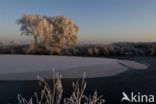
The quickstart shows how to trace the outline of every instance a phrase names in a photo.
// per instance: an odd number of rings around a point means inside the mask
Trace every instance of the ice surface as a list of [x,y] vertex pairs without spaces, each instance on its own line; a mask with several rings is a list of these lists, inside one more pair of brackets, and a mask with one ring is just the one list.
[[0,55],[0,80],[14,80],[19,79],[17,80],[33,79],[38,75],[42,76],[46,78],[47,78],[51,77],[51,73],[53,68],[55,68],[55,72],[56,71],[60,72],[63,76],[65,78],[73,78],[82,77],[83,72],[85,72],[87,73],[87,77],[98,77],[109,76],[113,75],[126,71],[127,68],[142,69],[146,69],[148,66],[144,64],[133,61],[126,60],[122,60],[106,58],[94,58],[82,57],[62,56],[47,56],[29,55]]

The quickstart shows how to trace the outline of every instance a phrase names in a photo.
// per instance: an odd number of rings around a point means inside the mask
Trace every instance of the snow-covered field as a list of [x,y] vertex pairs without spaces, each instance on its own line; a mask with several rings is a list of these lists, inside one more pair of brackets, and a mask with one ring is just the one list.
[[52,76],[52,70],[54,67],[55,71],[60,72],[63,76],[65,78],[81,78],[84,72],[86,72],[86,77],[99,77],[110,76],[115,75],[127,70],[128,68],[137,69],[145,69],[149,66],[148,65],[140,63],[134,61],[124,60],[115,59],[105,58],[95,58],[81,57],[61,56],[42,56],[34,55],[36,56],[30,55],[0,55],[0,80],[21,80],[36,79],[36,76],[39,75],[45,78],[51,78]]

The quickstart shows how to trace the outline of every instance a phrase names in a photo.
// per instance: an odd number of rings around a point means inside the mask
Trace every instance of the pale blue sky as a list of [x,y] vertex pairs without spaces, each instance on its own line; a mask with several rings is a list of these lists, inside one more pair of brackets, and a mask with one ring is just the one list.
[[143,41],[156,41],[156,0],[1,0],[0,3],[0,41],[5,40],[3,41],[10,40],[25,40],[30,39],[26,36],[24,37],[20,35],[19,29],[19,25],[16,24],[16,20],[21,17],[22,12],[30,14],[39,14],[51,16],[55,16],[59,15],[64,14],[68,17],[72,18],[76,24],[80,25],[80,30],[79,35],[80,41],[99,42],[107,42],[130,41],[136,41],[134,42]]

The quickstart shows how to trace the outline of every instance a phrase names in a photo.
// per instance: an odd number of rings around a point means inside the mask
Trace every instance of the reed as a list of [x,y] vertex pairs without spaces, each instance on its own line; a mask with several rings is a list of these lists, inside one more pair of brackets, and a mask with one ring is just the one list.
[[85,72],[81,83],[81,84],[77,81],[78,82],[73,82],[72,87],[73,87],[73,91],[71,96],[68,98],[62,98],[63,91],[62,80],[62,75],[58,73],[55,73],[54,68],[53,70],[53,86],[50,86],[44,79],[39,76],[37,78],[39,81],[39,85],[43,87],[40,93],[40,95],[39,97],[37,92],[34,92],[34,97],[29,98],[31,99],[26,99],[20,94],[18,94],[18,100],[19,104],[61,104],[61,100],[64,104],[103,104],[105,102],[104,99],[101,98],[104,96],[99,96],[98,98],[97,91],[95,91],[93,96],[90,95],[88,98],[84,93],[85,89],[86,89],[87,83],[85,80]]

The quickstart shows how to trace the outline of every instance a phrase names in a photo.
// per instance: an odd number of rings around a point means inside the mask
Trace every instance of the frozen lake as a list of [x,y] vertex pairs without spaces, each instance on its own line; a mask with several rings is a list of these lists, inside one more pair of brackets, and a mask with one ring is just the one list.
[[124,60],[115,59],[107,58],[94,58],[82,57],[62,56],[52,56],[24,55],[0,55],[0,80],[22,80],[35,79],[37,75],[39,75],[45,78],[51,78],[52,76],[52,70],[54,67],[55,71],[60,72],[63,76],[65,78],[81,78],[84,72],[88,73],[86,77],[99,77],[110,76],[118,74],[130,68],[135,69],[145,69],[149,66],[148,65],[140,63],[134,61]]

